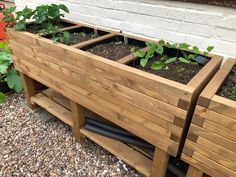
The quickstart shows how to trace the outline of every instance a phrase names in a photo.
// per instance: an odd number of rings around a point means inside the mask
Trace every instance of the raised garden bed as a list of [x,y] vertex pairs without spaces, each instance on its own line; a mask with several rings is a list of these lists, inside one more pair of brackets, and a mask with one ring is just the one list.
[[227,177],[236,176],[236,170],[235,166],[236,162],[236,123],[236,59],[228,59],[214,77],[209,83],[201,94],[198,101],[189,131],[188,138],[187,138],[182,156],[182,160],[183,160],[191,165],[188,173],[188,177],[202,177],[204,172],[205,173],[214,177]]
[[[45,102],[39,102],[31,80],[36,80],[63,95],[67,98],[71,100],[71,107],[72,121],[66,116],[60,119],[73,127],[74,134],[79,141],[83,136],[87,136],[99,143],[100,137],[93,138],[93,134],[84,130],[84,107],[94,112],[108,120],[148,142],[156,147],[154,158],[152,165],[147,167],[147,163],[143,163],[131,160],[134,154],[127,156],[125,161],[143,173],[147,176],[165,176],[167,164],[170,155],[176,157],[181,151],[183,141],[185,138],[197,98],[204,87],[219,68],[223,57],[208,55],[209,60],[206,65],[201,67],[184,82],[185,84],[174,81],[151,73],[145,72],[138,68],[137,62],[139,59],[134,55],[127,52],[126,50],[143,48],[147,50],[144,43],[145,39],[142,39],[131,36],[125,36],[119,33],[106,31],[109,32],[109,33],[93,39],[69,46],[60,43],[56,43],[51,40],[41,36],[27,32],[20,32],[9,29],[7,31],[10,40],[10,44],[14,57],[14,63],[16,67],[21,73],[27,93],[27,97],[30,105],[38,104],[57,115],[58,111],[63,115],[68,113],[63,113],[59,107],[49,106],[43,106]],[[114,152],[114,146],[108,147],[110,140],[100,144],[112,152]],[[119,54],[116,53],[108,55],[106,51],[110,53],[114,50],[121,51]],[[88,27],[80,23],[77,23],[84,28]],[[123,150],[120,157],[125,157]],[[115,154],[120,152],[116,149]],[[102,29],[96,30],[107,31]]]

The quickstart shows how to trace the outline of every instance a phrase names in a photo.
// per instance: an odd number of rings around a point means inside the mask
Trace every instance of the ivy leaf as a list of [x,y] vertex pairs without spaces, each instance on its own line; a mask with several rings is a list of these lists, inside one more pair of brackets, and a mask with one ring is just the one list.
[[6,95],[4,93],[0,92],[0,103],[3,103],[6,99]]
[[135,55],[141,58],[145,56],[146,52],[145,54],[145,51],[141,50],[137,50],[139,51],[135,52]]
[[191,61],[182,57],[180,57],[177,59],[183,63],[187,63],[188,65]]
[[19,75],[16,69],[13,68],[13,69],[8,72],[7,77],[7,83],[9,88],[13,89],[18,93],[19,93],[23,90],[23,86]]
[[26,27],[24,23],[18,23],[12,28],[17,31],[21,31],[26,29]]
[[157,47],[155,51],[159,54],[161,54],[159,55],[163,54],[164,50],[163,46],[159,44],[157,44]]
[[165,64],[169,64],[175,62],[177,59],[177,57],[172,57],[174,58],[171,58],[165,61]]
[[59,9],[60,9],[68,13],[69,13],[69,9],[63,4],[59,4]]
[[155,71],[160,70],[165,66],[163,62],[161,61],[157,61],[153,63],[151,67],[151,69],[155,70],[157,70]]
[[179,46],[180,49],[184,49],[188,50],[190,46],[189,44],[185,43],[180,43]]
[[208,52],[211,52],[214,48],[214,46],[208,46],[207,49]]
[[148,61],[148,59],[141,59],[140,61],[140,65],[143,67],[145,67]]
[[195,46],[193,48],[193,52],[197,54],[201,53],[200,52],[199,48]]

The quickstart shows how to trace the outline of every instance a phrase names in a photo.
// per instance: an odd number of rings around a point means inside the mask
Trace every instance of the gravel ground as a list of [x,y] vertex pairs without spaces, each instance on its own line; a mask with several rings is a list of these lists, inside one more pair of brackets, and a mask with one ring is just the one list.
[[82,144],[77,143],[73,137],[71,129],[66,125],[51,115],[40,109],[33,112],[25,106],[25,97],[21,94],[12,94],[5,103],[0,105],[0,177],[23,176],[61,176],[65,177],[69,176],[76,177],[94,177],[141,177],[142,175],[105,150],[88,139]]

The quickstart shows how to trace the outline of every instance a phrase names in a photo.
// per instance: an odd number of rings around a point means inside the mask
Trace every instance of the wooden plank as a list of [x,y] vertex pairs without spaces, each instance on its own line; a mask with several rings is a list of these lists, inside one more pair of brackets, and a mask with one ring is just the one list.
[[208,107],[213,96],[214,96],[221,85],[231,70],[235,63],[235,60],[231,59],[229,60],[227,60],[222,67],[216,74],[203,91],[200,96],[198,101],[198,105],[200,105],[204,107]]
[[212,110],[219,113],[230,117],[234,119],[236,119],[236,102],[220,96],[216,95],[214,95],[210,103],[208,108],[211,110]]
[[219,125],[226,127],[231,130],[235,132],[236,130],[236,120],[227,116],[224,115],[208,109],[200,106],[197,106],[195,110],[195,114],[208,120],[218,124]]
[[195,125],[193,124],[191,124],[189,132],[192,133],[193,133],[199,136],[209,140],[227,149],[231,151],[236,152],[236,141],[233,141],[228,139],[213,132],[210,132],[210,131],[203,128]]
[[[50,54],[50,55],[65,61],[73,65],[80,67],[85,67],[91,72],[95,72],[95,73],[107,78],[121,82],[126,85],[135,87],[144,85],[150,89],[156,91],[161,91],[168,94],[173,95],[179,95],[179,96],[190,100],[191,99],[194,88],[189,87],[183,84],[178,83],[143,71],[123,65],[113,61],[105,59],[101,57],[93,55],[87,52],[81,51],[71,47],[58,44],[54,44],[54,43],[45,39],[40,39],[36,36],[29,35],[28,33],[19,33],[14,31],[8,30],[9,36],[10,34],[11,39],[16,40],[23,43],[27,43],[27,45],[32,46],[36,51],[36,49],[42,52]],[[31,40],[24,40],[24,38],[31,38]]]
[[24,91],[27,101],[27,103],[30,109],[33,109],[37,107],[37,105],[31,102],[30,98],[36,94],[36,91],[33,79],[32,79],[26,75],[21,72],[20,71],[20,76],[24,87]]
[[[135,122],[126,116],[126,113],[119,109],[118,108],[117,112],[113,110],[115,105],[104,100],[87,91],[82,89],[74,88],[74,85],[67,82],[45,71],[41,71],[37,68],[31,65],[22,64],[16,63],[16,67],[17,66],[21,72],[22,71],[31,77],[35,79],[35,78],[39,81],[58,92],[63,94],[70,99],[78,103],[87,108],[118,125],[131,132],[144,139],[148,142],[157,146],[166,151],[170,154],[174,156],[176,155],[178,144],[169,140],[165,137],[159,133],[150,129],[145,128],[142,124]],[[100,107],[99,105],[104,105],[104,107]]]
[[85,120],[85,108],[80,105],[77,103],[71,100],[71,109],[73,120],[73,133],[77,141],[82,142],[84,138],[80,132],[80,129],[84,126]]
[[142,173],[146,176],[150,176],[150,173],[152,161],[140,153],[121,142],[104,136],[96,134],[87,130],[83,128],[80,131],[83,135],[89,138],[119,158]]
[[186,177],[203,177],[203,172],[202,172],[198,169],[192,166],[189,166],[188,171]]
[[216,171],[219,173],[224,174],[222,175],[232,177],[236,176],[236,172],[233,171],[221,165],[220,165],[214,161],[211,160],[207,158],[199,153],[195,151],[196,152],[194,152],[192,157],[198,161],[203,162],[203,163],[208,165],[212,167]]
[[224,175],[216,171],[215,169],[208,165],[205,165],[195,159],[189,157],[184,154],[182,154],[181,157],[182,160],[190,164],[194,167],[198,169],[203,172],[204,172],[213,177],[225,177]]
[[166,175],[168,162],[169,160],[169,155],[164,151],[156,147],[155,149],[155,153],[154,154],[152,166],[151,177],[165,177]]
[[74,29],[82,27],[82,25],[81,24],[77,24],[72,26],[66,27],[59,29],[59,32],[62,32]]
[[224,157],[219,153],[218,153],[211,151],[211,149],[206,148],[202,146],[200,145],[202,144],[192,142],[188,140],[186,140],[186,143],[187,147],[195,151],[196,152],[197,152],[209,159],[218,163],[220,167],[221,166],[225,166],[224,167],[229,169],[233,171],[235,171],[236,169],[236,164],[235,160],[232,160]]
[[44,94],[40,93],[39,93],[34,96],[31,97],[31,101],[37,104],[46,110],[54,115],[67,124],[72,127],[73,127],[72,115],[71,112],[66,109],[62,106],[56,103],[47,97]]
[[104,40],[111,38],[117,35],[116,33],[113,33],[109,34],[103,35],[99,37],[98,37],[82,42],[72,45],[72,47],[80,49],[81,48],[85,47],[89,45],[91,45]]

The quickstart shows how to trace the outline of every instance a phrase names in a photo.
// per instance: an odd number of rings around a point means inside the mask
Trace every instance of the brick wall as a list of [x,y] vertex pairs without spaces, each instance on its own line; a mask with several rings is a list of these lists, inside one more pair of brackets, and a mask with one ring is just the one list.
[[70,14],[66,16],[69,19],[76,21],[80,21],[104,27],[120,30],[127,33],[133,33],[142,36],[168,40],[174,42],[187,42],[193,45],[197,45],[201,48],[205,48],[209,45],[214,45],[215,47],[214,53],[222,54],[227,57],[232,56],[236,57],[236,11],[235,9],[206,5],[176,2],[172,2],[164,0],[63,0],[59,1],[53,0],[15,0],[18,10],[23,8],[25,6],[34,7],[40,4],[57,3],[62,3],[68,6],[70,10]]

